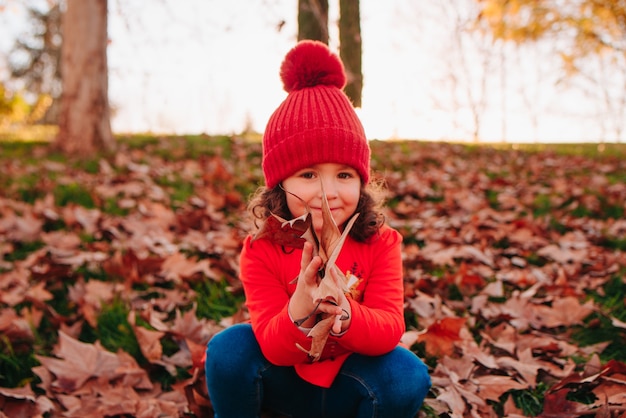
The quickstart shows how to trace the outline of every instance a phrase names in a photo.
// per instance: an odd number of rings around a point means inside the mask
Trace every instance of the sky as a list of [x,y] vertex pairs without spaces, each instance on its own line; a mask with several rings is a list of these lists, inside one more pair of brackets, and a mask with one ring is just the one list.
[[[362,108],[357,109],[369,138],[385,139],[389,138],[472,141],[475,124],[468,96],[478,107],[483,96],[479,136],[484,142],[569,142],[626,141],[626,133],[616,136],[614,127],[624,112],[610,115],[600,102],[560,81],[559,62],[547,47],[536,46],[519,49],[491,44],[475,44],[472,39],[455,39],[452,22],[465,12],[457,6],[468,0],[387,0],[361,0],[364,87]],[[227,134],[243,132],[246,125],[261,133],[271,113],[285,97],[278,73],[284,55],[296,42],[297,1],[292,0],[153,0],[148,4],[143,0],[109,0],[109,99],[113,107],[112,128],[117,133],[140,132],[190,134]],[[337,2],[330,0],[330,49],[338,49]],[[17,30],[21,16],[17,7],[4,11],[2,31]],[[0,36],[0,49],[6,50],[8,37]],[[492,60],[484,64],[485,54]],[[7,25],[8,10],[11,18]]]

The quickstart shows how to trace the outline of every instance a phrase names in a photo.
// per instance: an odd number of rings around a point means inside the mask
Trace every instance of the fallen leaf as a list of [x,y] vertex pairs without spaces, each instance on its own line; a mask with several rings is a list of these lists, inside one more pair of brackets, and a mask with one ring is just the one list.
[[437,321],[430,325],[427,330],[418,336],[418,342],[425,342],[426,346],[426,351],[428,355],[438,357],[451,355],[454,350],[454,343],[461,340],[460,335],[460,331],[466,322],[466,318],[460,318],[448,317]]

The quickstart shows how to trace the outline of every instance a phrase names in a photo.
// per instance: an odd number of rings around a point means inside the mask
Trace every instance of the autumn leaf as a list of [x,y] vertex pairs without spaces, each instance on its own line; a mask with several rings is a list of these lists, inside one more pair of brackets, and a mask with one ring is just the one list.
[[[292,248],[302,248],[309,237],[311,237],[311,214],[308,212],[297,218],[290,220],[286,220],[275,214],[273,214],[266,219],[259,231],[255,235],[254,240],[266,238],[279,245]],[[309,239],[313,243],[316,248],[318,244],[313,240]]]
[[111,378],[117,374],[116,369],[120,366],[120,362],[116,355],[105,350],[93,344],[84,343],[74,339],[59,331],[59,344],[55,350],[56,358],[50,357],[36,356],[40,363],[56,377],[53,387],[66,393],[72,392],[80,388],[92,377],[100,377]]
[[36,396],[30,386],[26,386],[21,388],[0,388],[0,417],[20,418],[41,417],[46,416],[54,411],[54,406],[50,400],[44,396]]
[[437,321],[430,325],[426,331],[418,336],[417,341],[426,343],[426,351],[428,355],[439,357],[452,354],[454,350],[454,343],[461,340],[460,331],[466,322],[466,318],[460,318],[448,317]]
[[166,334],[160,331],[155,331],[147,329],[141,326],[137,326],[135,314],[132,311],[128,316],[128,321],[134,332],[141,351],[145,358],[152,363],[162,360],[163,350],[160,339]]
[[312,361],[316,361],[319,360],[335,320],[334,316],[328,315],[316,323],[314,327],[309,332],[306,336],[312,338],[311,346],[308,350],[296,342],[296,346],[302,351],[308,354]]

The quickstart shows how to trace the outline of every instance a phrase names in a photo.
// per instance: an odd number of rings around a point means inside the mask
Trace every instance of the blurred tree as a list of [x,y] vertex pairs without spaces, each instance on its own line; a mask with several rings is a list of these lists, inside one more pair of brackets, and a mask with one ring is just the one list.
[[340,0],[339,36],[340,40],[340,55],[345,67],[347,75],[347,84],[344,90],[353,103],[354,107],[361,107],[361,96],[363,84],[362,65],[362,49],[360,19],[360,0]]
[[108,99],[107,34],[107,0],[66,0],[66,8],[63,18],[62,30],[63,42],[61,58],[62,82],[63,87],[59,123],[59,132],[54,145],[66,154],[73,155],[90,155],[100,150],[108,151],[116,147],[110,124],[110,112]]
[[38,4],[28,2],[26,6],[29,18],[32,23],[28,31],[17,39],[9,55],[8,64],[12,80],[19,80],[23,85],[22,91],[34,97],[35,107],[41,110],[38,115],[39,119],[33,122],[48,124],[58,124],[59,99],[61,94],[60,54],[62,41],[61,30],[61,9],[58,1],[52,0],[47,2],[50,7],[46,9],[40,9]]
[[[356,108],[361,106],[362,89],[363,85],[360,15],[360,0],[339,0],[340,12],[339,25],[340,56],[346,69],[347,83],[344,90]],[[329,4],[327,0],[298,0],[298,40],[308,39],[317,40],[329,44],[328,16]]]
[[555,52],[561,57],[566,77],[563,81],[571,83],[577,82],[587,97],[594,97],[601,108],[598,111],[602,127],[602,142],[605,135],[613,134],[618,142],[626,128],[626,99],[623,93],[626,86],[626,0],[573,0],[566,2],[557,0],[476,0],[481,9],[476,22],[491,32],[495,38],[519,43],[552,39]]
[[306,39],[317,40],[327,44],[329,40],[328,29],[328,0],[298,0],[298,41]]
[[577,62],[591,54],[600,54],[609,50],[626,56],[626,0],[574,0],[567,2],[556,0],[476,0],[481,8],[479,20],[487,23],[495,38],[513,41],[519,43],[553,37],[560,39],[557,52],[563,59],[566,69],[570,72],[577,71]]
[[22,96],[22,95],[7,90],[4,84],[0,82],[0,128],[4,128],[9,125],[18,122],[22,122],[27,118],[30,108]]

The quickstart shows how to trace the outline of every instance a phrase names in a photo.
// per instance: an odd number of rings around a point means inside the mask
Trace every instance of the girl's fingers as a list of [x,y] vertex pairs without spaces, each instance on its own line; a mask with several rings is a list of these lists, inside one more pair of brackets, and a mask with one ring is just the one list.
[[305,242],[304,245],[302,253],[301,264],[301,271],[304,271],[309,264],[310,264],[312,257],[313,250],[313,246],[309,242]]
[[343,313],[341,307],[336,305],[336,304],[328,302],[323,302],[319,304],[318,309],[317,309],[319,313],[326,313],[328,314],[341,316]]
[[341,319],[341,315],[336,315],[335,318],[332,329],[333,333],[337,334],[341,333],[342,329]]
[[331,276],[336,286],[341,289],[343,286],[343,280],[342,273],[340,273],[337,266],[332,266],[331,270],[330,268]]

